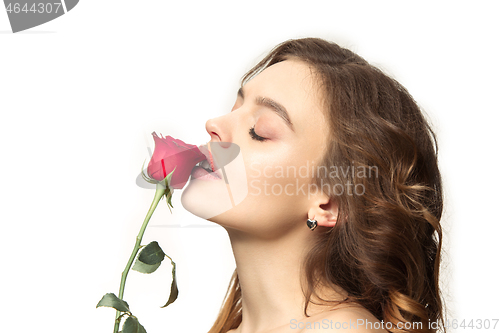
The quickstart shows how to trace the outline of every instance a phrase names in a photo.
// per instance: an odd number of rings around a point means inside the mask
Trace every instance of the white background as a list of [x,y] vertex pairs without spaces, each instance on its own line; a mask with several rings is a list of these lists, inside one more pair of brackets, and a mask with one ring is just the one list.
[[[0,131],[1,173],[0,248],[2,257],[0,290],[2,326],[14,331],[87,332],[112,332],[114,310],[94,307],[104,293],[118,291],[119,279],[154,193],[134,184],[144,161],[148,159],[147,146],[153,147],[150,133],[156,131],[197,145],[210,140],[204,128],[205,120],[230,112],[241,76],[275,45],[287,39],[311,36],[326,38],[351,49],[399,80],[424,108],[438,134],[440,163],[446,192],[444,269],[442,279],[450,320],[500,318],[499,293],[497,286],[499,260],[498,169],[499,58],[498,36],[499,30],[497,1],[458,2],[432,2],[344,1],[249,1],[244,3],[212,1],[82,1],[70,12],[52,22],[12,35],[6,12],[0,9]],[[224,229],[189,214],[181,207],[179,190],[174,196],[172,215],[162,200],[145,235],[144,244],[155,239],[177,263],[180,298],[165,310],[159,308],[168,298],[170,268],[168,263],[152,276],[131,271],[124,297],[149,332],[207,332],[218,312],[235,264]]]

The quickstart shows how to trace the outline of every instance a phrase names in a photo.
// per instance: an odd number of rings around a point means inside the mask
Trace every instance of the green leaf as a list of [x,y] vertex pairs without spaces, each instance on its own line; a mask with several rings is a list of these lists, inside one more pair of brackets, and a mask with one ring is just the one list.
[[162,250],[159,245],[157,241],[153,241],[144,247],[139,255],[138,260],[139,260],[144,263],[150,265],[154,265],[161,262],[163,259],[164,261],[165,254]]
[[154,273],[152,272],[156,271],[161,264],[161,262],[156,263],[158,264],[150,265],[145,263],[139,260],[136,260],[132,269],[139,272],[147,274]]
[[122,312],[126,312],[130,313],[130,310],[128,305],[125,301],[120,299],[113,293],[106,293],[102,298],[97,305],[96,308],[101,307],[111,307],[117,310]]
[[176,279],[176,264],[172,261],[171,260],[172,264],[172,282],[171,287],[170,296],[167,302],[162,308],[166,307],[172,303],[177,299],[178,295],[178,291]]
[[162,180],[157,183],[161,185],[165,188],[166,190],[167,188],[167,193],[170,189],[170,185],[171,179],[176,168],[175,166],[173,170]]
[[173,194],[173,192],[171,191],[167,191],[169,192],[165,194],[167,205],[171,213],[172,213],[171,208],[173,208],[172,201],[171,201]]
[[141,173],[142,177],[145,181],[149,183],[154,184],[158,183],[159,182],[155,180],[150,178],[147,174],[144,173],[144,166],[145,162],[144,161],[141,169]]
[[133,316],[129,316],[124,323],[122,332],[125,333],[146,333],[146,331],[142,325],[139,322],[137,318]]
[[170,189],[170,187],[171,179],[176,168],[175,166],[173,171],[172,169],[172,172],[168,174],[166,178],[162,181],[165,182],[162,184],[166,184],[168,185],[168,189]]

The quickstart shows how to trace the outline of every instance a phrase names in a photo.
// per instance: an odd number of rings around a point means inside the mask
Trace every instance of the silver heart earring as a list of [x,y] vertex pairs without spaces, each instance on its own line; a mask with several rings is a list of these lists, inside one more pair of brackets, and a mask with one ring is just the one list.
[[308,219],[307,221],[307,225],[312,232],[317,226],[317,221],[315,220]]

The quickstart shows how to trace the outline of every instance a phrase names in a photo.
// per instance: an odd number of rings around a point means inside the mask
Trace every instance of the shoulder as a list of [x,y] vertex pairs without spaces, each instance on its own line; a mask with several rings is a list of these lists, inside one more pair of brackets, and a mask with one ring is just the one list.
[[342,332],[371,333],[388,333],[385,329],[385,325],[373,316],[370,312],[363,308],[354,306],[352,307],[346,307],[328,311],[304,321],[305,325],[310,324],[307,326],[303,326],[303,329],[299,332],[310,333]]

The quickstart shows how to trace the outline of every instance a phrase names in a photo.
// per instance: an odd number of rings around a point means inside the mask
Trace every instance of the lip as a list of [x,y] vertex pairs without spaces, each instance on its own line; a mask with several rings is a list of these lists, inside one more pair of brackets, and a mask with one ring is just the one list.
[[221,179],[223,179],[223,177],[221,173],[221,169],[218,166],[215,159],[213,157],[207,145],[202,145],[198,147],[201,153],[203,153],[206,157],[206,158],[209,162],[211,166],[212,170],[215,175]]
[[203,180],[213,181],[222,180],[215,172],[210,172],[200,166],[195,166],[192,171],[191,173],[191,177],[196,179]]

